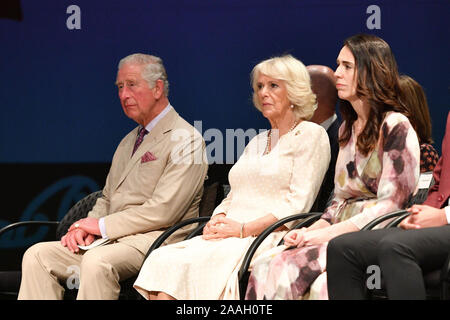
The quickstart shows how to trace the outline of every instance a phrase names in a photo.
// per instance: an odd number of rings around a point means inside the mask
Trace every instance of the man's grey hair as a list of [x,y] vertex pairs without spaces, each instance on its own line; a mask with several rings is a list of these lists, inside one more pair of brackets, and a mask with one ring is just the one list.
[[135,53],[121,59],[118,65],[119,70],[124,64],[143,65],[141,76],[147,82],[150,88],[154,87],[157,80],[162,80],[164,84],[164,94],[168,97],[169,89],[169,83],[167,78],[167,74],[161,58],[151,55],[139,53]]

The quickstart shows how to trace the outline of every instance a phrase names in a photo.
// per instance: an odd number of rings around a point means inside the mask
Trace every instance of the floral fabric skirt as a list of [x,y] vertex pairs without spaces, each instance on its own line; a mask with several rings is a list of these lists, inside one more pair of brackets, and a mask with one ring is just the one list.
[[278,246],[266,252],[255,260],[252,271],[250,275],[245,299],[252,300],[256,299],[279,300],[316,299],[327,299],[326,276],[325,270],[326,264],[326,254],[327,242],[325,244],[289,249],[285,246]]

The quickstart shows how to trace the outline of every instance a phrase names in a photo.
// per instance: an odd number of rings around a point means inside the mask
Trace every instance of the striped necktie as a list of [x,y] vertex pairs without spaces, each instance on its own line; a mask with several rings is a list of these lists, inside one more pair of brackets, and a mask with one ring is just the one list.
[[136,151],[141,144],[144,138],[144,137],[148,132],[145,128],[141,128],[137,136],[137,138],[133,149],[132,156],[133,156]]

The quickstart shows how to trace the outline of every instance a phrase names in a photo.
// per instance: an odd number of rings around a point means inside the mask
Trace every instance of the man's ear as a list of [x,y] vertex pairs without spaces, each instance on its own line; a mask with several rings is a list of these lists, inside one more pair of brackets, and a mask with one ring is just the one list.
[[155,99],[160,99],[164,94],[164,83],[161,79],[157,79],[159,80],[156,80],[155,85],[153,89],[154,89],[154,95]]

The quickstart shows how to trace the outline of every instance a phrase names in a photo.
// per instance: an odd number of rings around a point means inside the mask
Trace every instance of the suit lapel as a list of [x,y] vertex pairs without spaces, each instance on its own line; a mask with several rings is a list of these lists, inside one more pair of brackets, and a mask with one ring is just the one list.
[[[132,157],[129,160],[123,172],[114,189],[115,190],[117,189],[128,175],[132,169],[140,162],[142,156],[160,142],[171,132],[176,121],[178,117],[178,113],[172,108],[157,124],[145,137],[143,141]],[[124,156],[130,157],[134,146],[135,140],[131,139],[133,140],[129,148],[127,148],[128,153]],[[136,134],[134,135],[136,138],[137,130],[136,128]]]

